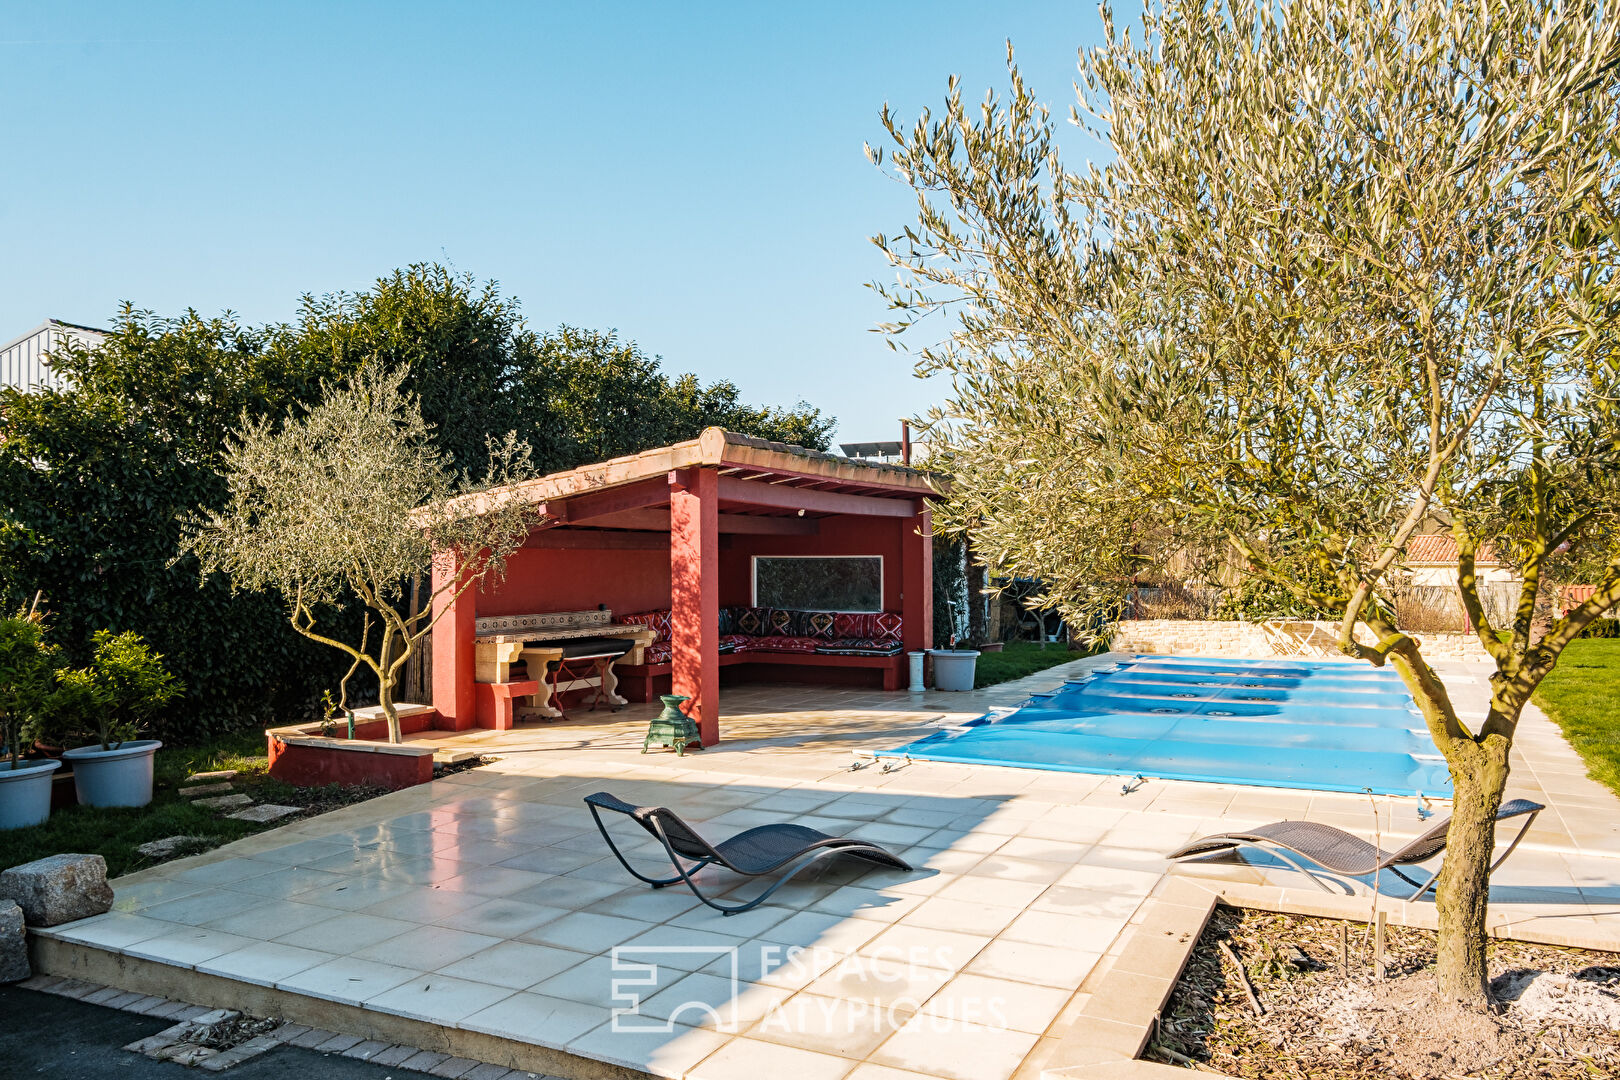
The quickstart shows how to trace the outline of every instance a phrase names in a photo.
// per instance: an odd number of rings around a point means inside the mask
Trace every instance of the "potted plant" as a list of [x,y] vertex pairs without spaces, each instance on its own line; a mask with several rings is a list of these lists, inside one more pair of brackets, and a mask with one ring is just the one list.
[[981,653],[975,649],[958,649],[956,635],[951,634],[947,649],[933,649],[928,651],[933,660],[935,689],[947,691],[970,691],[974,688],[977,659]]
[[161,741],[135,737],[154,712],[183,691],[183,686],[162,666],[161,658],[133,631],[117,635],[103,629],[94,635],[95,653],[91,667],[60,672],[51,708],[60,729],[84,737],[94,735],[98,742],[65,751],[62,758],[72,765],[79,803],[92,806],[143,806],[151,801],[155,751],[161,747]]
[[14,829],[43,823],[49,816],[51,799],[51,775],[62,763],[53,760],[33,761],[22,759],[22,747],[31,744],[41,710],[48,695],[55,666],[54,648],[46,642],[43,617],[35,610],[0,619],[0,741],[4,758],[0,758],[0,829]]

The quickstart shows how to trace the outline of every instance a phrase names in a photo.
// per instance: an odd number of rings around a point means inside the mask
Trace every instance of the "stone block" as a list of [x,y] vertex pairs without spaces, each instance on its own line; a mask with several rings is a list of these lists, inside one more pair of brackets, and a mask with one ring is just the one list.
[[208,838],[188,835],[177,835],[138,845],[136,849],[139,854],[152,859],[167,859],[183,853],[193,853],[203,850],[215,843]]
[[191,1018],[190,1022],[200,1027],[204,1027],[233,1021],[239,1019],[241,1015],[238,1011],[226,1009],[213,1009]]
[[232,794],[215,797],[196,799],[192,805],[220,811],[233,810],[252,805],[253,800],[245,794]]
[[241,1053],[241,1047],[231,1049],[220,1052],[198,1063],[201,1069],[211,1072],[222,1072],[239,1064],[254,1055]]
[[13,983],[28,979],[32,974],[28,958],[23,913],[15,901],[5,900],[0,902],[0,983]]
[[204,1061],[217,1055],[221,1052],[207,1046],[194,1045],[182,1045],[162,1054],[163,1057],[180,1065],[193,1066],[201,1065]]
[[122,1048],[127,1051],[151,1056],[175,1044],[175,1040],[163,1032],[129,1043]]
[[234,785],[229,782],[223,782],[200,784],[180,789],[180,794],[187,798],[195,798],[206,795],[220,795],[234,791]]
[[105,913],[112,907],[113,892],[106,879],[106,862],[100,855],[60,854],[10,868],[0,873],[0,900],[9,899],[19,904],[28,926],[52,926]]
[[238,774],[238,770],[218,770],[191,774],[186,781],[187,784],[220,782],[234,779]]
[[420,1052],[417,1048],[401,1045],[394,1045],[374,1053],[367,1059],[374,1064],[391,1067],[399,1065]]
[[324,1029],[309,1029],[287,1041],[292,1045],[304,1048],[312,1048],[333,1038],[335,1033]]
[[256,823],[267,823],[300,812],[301,808],[292,806],[269,804],[255,805],[227,815],[228,818]]

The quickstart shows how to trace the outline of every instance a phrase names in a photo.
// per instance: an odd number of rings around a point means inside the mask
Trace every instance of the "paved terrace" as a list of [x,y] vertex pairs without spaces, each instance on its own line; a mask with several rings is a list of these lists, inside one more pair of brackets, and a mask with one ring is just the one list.
[[[122,955],[133,970],[169,973],[160,991],[184,998],[184,979],[210,976],[439,1025],[551,1051],[510,1055],[509,1065],[606,1076],[599,1065],[570,1070],[554,1050],[646,1074],[712,1080],[780,1075],[811,1080],[999,1080],[1035,1077],[1110,965],[1139,904],[1168,881],[1163,853],[1205,832],[1295,816],[1327,822],[1390,841],[1425,829],[1416,800],[1151,780],[1126,793],[1126,778],[927,763],[851,771],[852,750],[895,747],[944,718],[964,718],[1052,687],[1104,658],[1078,661],[986,692],[911,696],[826,688],[742,687],[724,695],[724,743],[704,752],[639,754],[650,706],[498,734],[443,735],[434,742],[488,747],[499,762],[116,880],[116,910],[46,935]],[[805,874],[755,911],[726,919],[678,888],[652,892],[629,878],[604,848],[580,799],[604,788],[630,801],[669,805],[714,836],[784,818],[885,844],[918,867],[911,875],[841,863]],[[1553,939],[1620,942],[1620,802],[1593,782],[1550,722],[1533,712],[1521,732],[1511,793],[1550,804],[1523,846],[1495,878],[1496,920]],[[1322,894],[1282,866],[1223,861],[1176,868],[1175,874],[1218,880],[1236,896],[1268,891],[1308,901]],[[625,959],[659,964],[657,983],[641,987],[640,1025],[657,1027],[688,1002],[667,1029],[628,1034],[611,1029],[614,986],[613,949]],[[1458,666],[1443,673],[1466,708],[1484,709],[1483,669]],[[662,852],[621,819],[612,825],[630,852],[655,867]],[[710,887],[749,897],[758,886],[705,870]]]

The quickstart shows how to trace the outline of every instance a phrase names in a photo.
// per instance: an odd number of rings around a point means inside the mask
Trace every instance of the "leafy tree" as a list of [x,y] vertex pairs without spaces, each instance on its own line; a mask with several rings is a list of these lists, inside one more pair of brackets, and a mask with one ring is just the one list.
[[[278,594],[287,601],[292,628],[309,639],[339,650],[375,674],[391,742],[403,741],[393,696],[397,676],[441,615],[402,608],[403,582],[439,556],[455,563],[436,578],[430,601],[452,600],[490,575],[501,575],[507,556],[524,542],[537,517],[527,504],[482,505],[473,498],[478,488],[514,482],[527,477],[527,448],[512,440],[488,445],[488,473],[480,486],[450,472],[450,456],[436,447],[417,400],[400,389],[409,371],[368,365],[342,385],[329,385],[320,403],[279,423],[249,419],[225,451],[223,466],[231,497],[222,510],[203,507],[187,518],[181,547],[196,556],[203,574],[224,573],[235,588]],[[364,630],[358,646],[335,636],[321,622],[320,611],[359,600],[381,630],[374,653]]]
[[659,358],[647,355],[635,343],[622,341],[616,334],[562,326],[553,334],[527,337],[518,344],[517,396],[532,404],[516,430],[535,446],[545,448],[536,464],[541,472],[570,468],[695,437],[707,426],[719,426],[768,439],[827,450],[836,421],[803,401],[792,409],[747,406],[740,401],[740,390],[728,380],[705,385],[690,373],[672,378],[663,373]]
[[163,655],[192,691],[160,717],[157,735],[192,740],[261,719],[268,713],[307,711],[321,684],[335,678],[334,663],[288,629],[272,597],[232,595],[223,581],[198,584],[195,565],[170,567],[179,539],[178,515],[200,504],[222,504],[227,490],[217,470],[227,435],[243,416],[285,412],[291,403],[313,398],[328,371],[290,352],[274,350],[267,332],[244,327],[228,315],[208,320],[191,311],[169,320],[125,305],[103,346],[64,348],[52,360],[71,382],[69,389],[26,393],[0,388],[0,503],[10,524],[0,524],[0,600],[14,606],[41,591],[51,611],[52,636],[73,666],[90,663],[97,629],[136,630]]
[[743,405],[738,388],[727,380],[705,385],[693,375],[666,375],[660,359],[608,332],[564,326],[542,335],[525,328],[517,300],[502,295],[497,282],[483,283],[435,264],[414,264],[377,280],[368,292],[304,296],[294,325],[273,329],[274,348],[292,353],[301,365],[346,374],[367,362],[411,370],[405,389],[420,399],[423,415],[457,471],[475,471],[485,463],[487,437],[513,431],[531,447],[533,466],[544,474],[695,437],[704,428],[715,424],[762,437],[827,449],[835,422],[804,402],[791,409]]
[[413,264],[378,279],[367,292],[302,296],[293,325],[272,328],[276,348],[298,358],[298,364],[346,378],[367,363],[410,371],[405,389],[419,400],[423,415],[434,430],[434,437],[457,471],[473,471],[487,464],[487,437],[515,430],[528,434],[525,418],[532,407],[516,389],[526,353],[520,306],[492,281],[479,285],[472,277],[435,264]]
[[[1062,165],[1051,122],[1011,61],[1011,95],[970,107],[953,79],[944,112],[904,127],[885,110],[894,171],[917,192],[918,223],[878,242],[901,274],[881,290],[898,314],[887,329],[897,336],[931,313],[955,314],[944,341],[919,350],[918,370],[952,378],[950,400],[929,417],[931,436],[954,482],[938,523],[949,532],[973,523],[975,548],[1000,572],[1040,578],[1075,626],[1114,610],[1142,560],[1158,568],[1187,553],[1237,549],[1233,570],[1337,613],[1344,653],[1399,670],[1452,772],[1455,811],[1438,887],[1440,992],[1474,1004],[1486,1000],[1484,945],[1490,851],[1520,712],[1567,644],[1620,598],[1620,419],[1616,415],[1617,207],[1620,44],[1613,15],[1595,0],[1540,6],[1513,0],[1393,0],[1383,3],[1156,0],[1135,39],[1104,10],[1107,43],[1081,56],[1078,122],[1113,150],[1111,163],[1071,172]],[[1415,529],[1436,510],[1449,517],[1461,551],[1458,584],[1494,666],[1488,715],[1466,724],[1415,639],[1395,627],[1388,587]],[[1486,539],[1505,549],[1525,578],[1524,599],[1510,625],[1492,626],[1480,604],[1473,557]],[[1534,625],[1536,598],[1560,562],[1589,569],[1597,594],[1540,634]]]

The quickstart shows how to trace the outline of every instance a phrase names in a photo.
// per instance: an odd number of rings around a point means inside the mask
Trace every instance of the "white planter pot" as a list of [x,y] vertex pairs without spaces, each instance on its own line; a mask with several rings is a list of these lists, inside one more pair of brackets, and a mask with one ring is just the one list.
[[52,775],[62,764],[58,761],[20,761],[15,770],[7,759],[0,762],[0,830],[16,829],[41,824],[48,819],[51,807]]
[[78,799],[82,805],[101,807],[132,807],[148,805],[152,797],[154,754],[163,745],[157,740],[129,740],[112,750],[103,750],[99,744],[67,750],[62,759],[72,765]]
[[936,690],[953,691],[971,691],[974,687],[976,661],[980,654],[977,650],[936,650],[929,650],[934,662],[934,684]]

